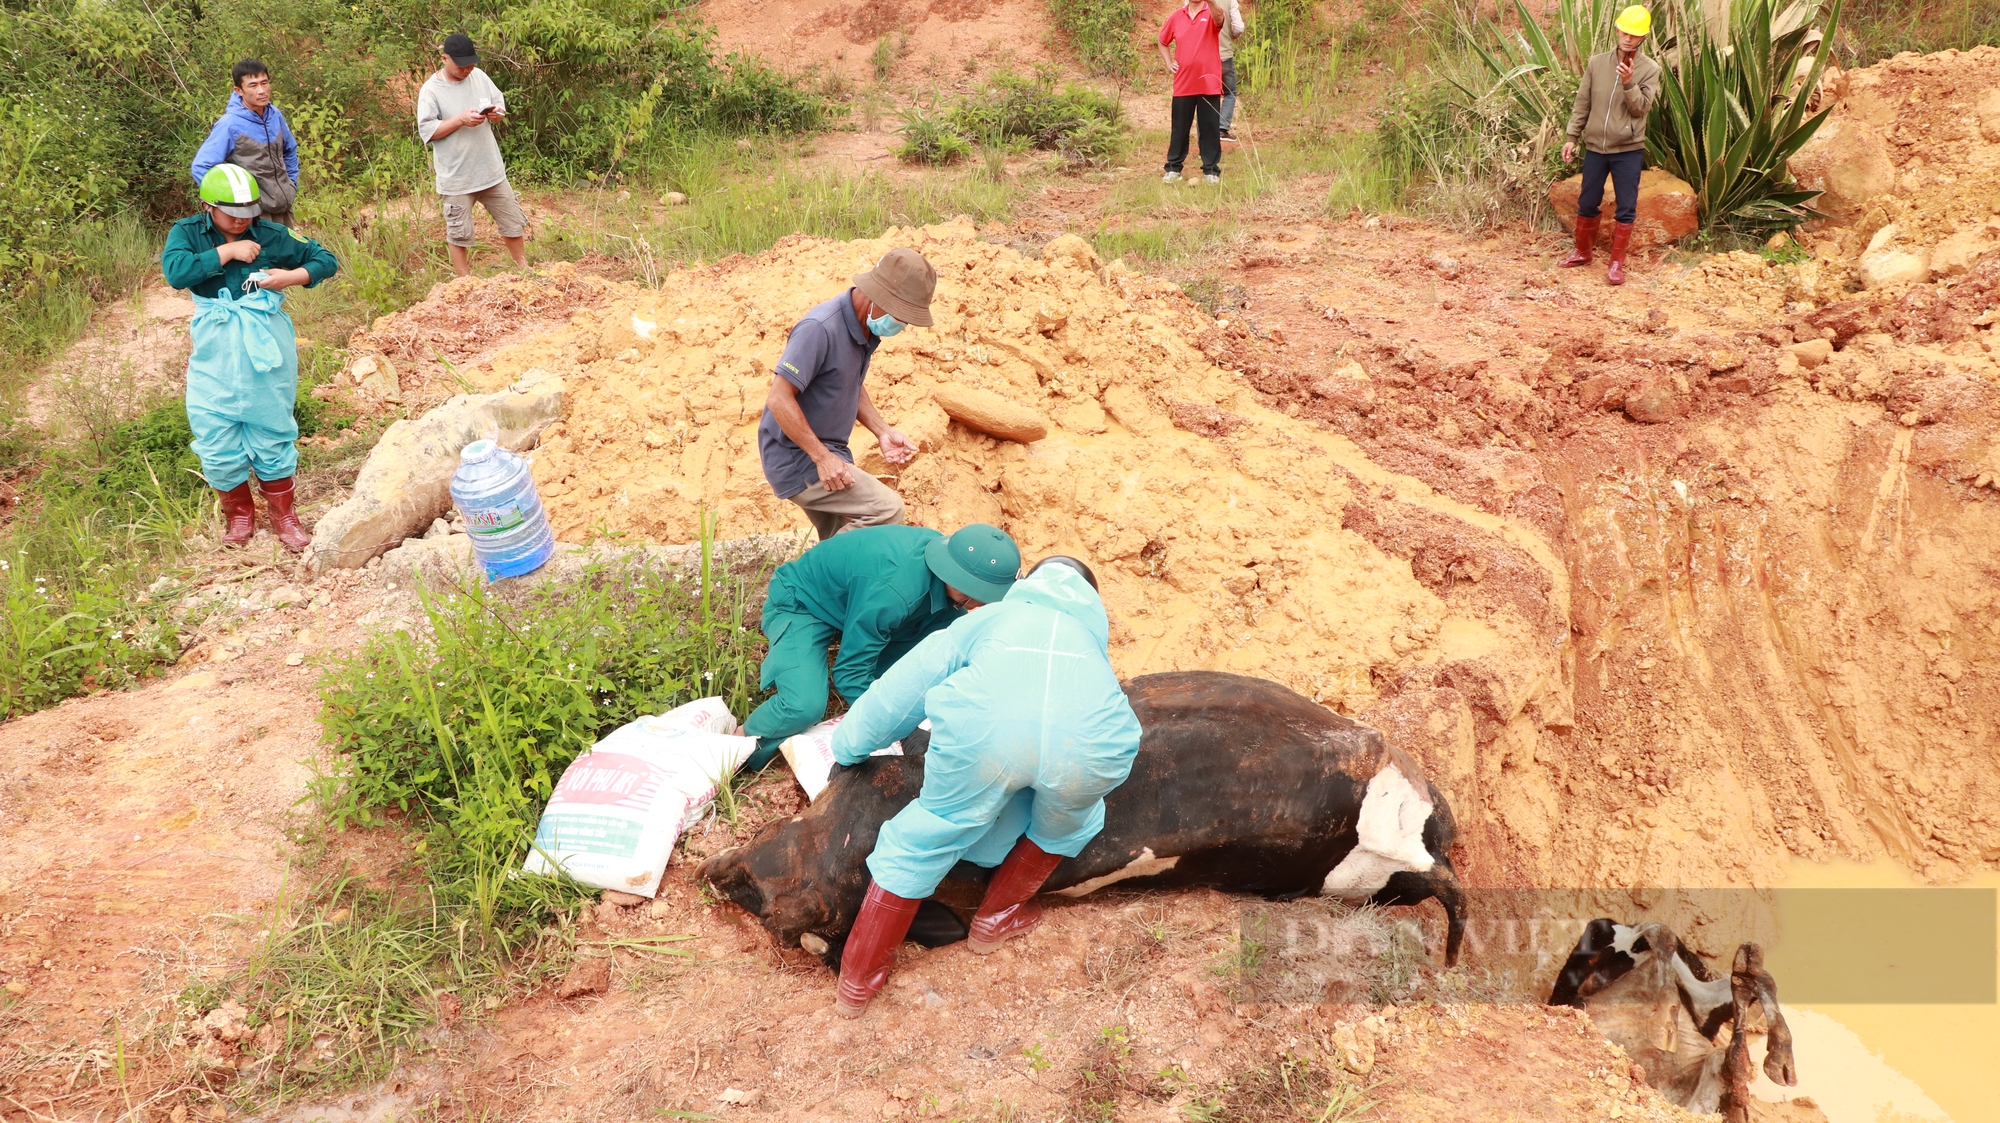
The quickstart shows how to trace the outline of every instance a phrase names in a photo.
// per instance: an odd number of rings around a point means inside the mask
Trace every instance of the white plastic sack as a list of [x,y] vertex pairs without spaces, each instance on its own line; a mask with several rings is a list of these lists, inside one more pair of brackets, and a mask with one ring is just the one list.
[[[831,748],[832,732],[842,718],[837,717],[822,722],[782,742],[779,747],[780,754],[786,759],[809,801],[814,800],[829,782],[831,766],[835,763]],[[899,741],[874,752],[870,756],[903,755],[902,745]],[[919,728],[929,730],[930,724],[928,718],[920,723]]]
[[683,825],[700,817],[715,796],[717,785],[732,776],[755,748],[756,738],[734,735],[738,727],[722,698],[705,698],[660,715],[640,718],[613,731],[566,769],[538,824],[535,845],[525,864],[526,872],[552,874],[560,870],[584,885],[654,897]]

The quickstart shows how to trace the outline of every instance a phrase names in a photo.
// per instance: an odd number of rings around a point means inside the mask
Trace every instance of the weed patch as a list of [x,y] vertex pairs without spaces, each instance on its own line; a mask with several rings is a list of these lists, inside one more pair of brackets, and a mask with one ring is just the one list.
[[959,162],[971,154],[973,145],[944,122],[914,109],[904,111],[899,132],[904,140],[897,150],[897,156],[905,162],[939,166],[946,166]]
[[1091,74],[1113,78],[1129,78],[1137,68],[1138,54],[1132,43],[1133,29],[1137,19],[1137,9],[1131,0],[1049,0],[1049,11],[1056,25],[1068,39],[1072,50]]
[[1361,1118],[1376,1106],[1362,1086],[1356,1085],[1326,1063],[1288,1053],[1276,1062],[1234,1075],[1215,1093],[1211,1118],[1249,1123],[1273,1123],[1309,1120],[1318,1123],[1333,1123]]
[[111,429],[100,439],[56,452],[26,490],[24,509],[0,541],[0,687],[0,717],[30,712],[92,689],[125,687],[180,654],[174,624],[140,591],[185,550],[188,536],[209,514],[208,491],[187,444],[191,437],[181,404],[169,401]]
[[490,921],[511,881],[505,874],[525,856],[541,808],[567,764],[613,727],[700,697],[720,694],[737,714],[746,712],[757,696],[761,636],[745,619],[749,590],[742,582],[717,583],[708,569],[690,576],[620,563],[593,570],[575,585],[542,585],[515,606],[476,586],[425,599],[427,627],[376,637],[355,657],[328,673],[321,686],[324,733],[338,760],[314,788],[323,809],[335,825],[381,823],[392,809],[431,829],[426,856],[436,876],[490,883],[492,892],[481,894],[482,919]]
[[1068,168],[1103,167],[1115,161],[1127,149],[1122,109],[1118,101],[1081,85],[1069,84],[1059,89],[1046,73],[1031,79],[1003,73],[941,112],[928,115],[914,109],[904,113],[902,159],[912,163],[949,164],[969,156],[975,144],[989,152],[1028,149],[1058,152]]

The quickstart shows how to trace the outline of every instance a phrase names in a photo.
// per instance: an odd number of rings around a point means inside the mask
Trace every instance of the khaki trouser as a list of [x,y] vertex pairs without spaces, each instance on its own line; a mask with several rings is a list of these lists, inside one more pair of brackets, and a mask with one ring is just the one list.
[[844,530],[872,526],[902,524],[905,505],[898,494],[871,474],[856,468],[851,472],[852,483],[847,489],[829,492],[817,482],[788,499],[804,510],[823,541]]
[[503,239],[525,237],[527,230],[526,217],[509,182],[504,180],[479,192],[441,196],[448,245],[470,249],[474,244],[473,206],[476,202],[486,207]]

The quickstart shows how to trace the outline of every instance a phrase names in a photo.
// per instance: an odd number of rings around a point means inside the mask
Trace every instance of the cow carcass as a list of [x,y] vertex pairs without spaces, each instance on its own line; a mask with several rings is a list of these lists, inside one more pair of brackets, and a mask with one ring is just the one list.
[[[1591,922],[1559,973],[1548,1003],[1583,1008],[1606,1038],[1621,1047],[1665,1098],[1694,1113],[1724,1112],[1728,1123],[1748,1120],[1752,1071],[1748,1040],[1752,1007],[1761,1011],[1766,1033],[1765,1075],[1781,1086],[1797,1084],[1791,1037],[1777,999],[1775,981],[1763,968],[1761,947],[1753,942],[1739,946],[1729,978],[1716,978],[1699,957],[1663,925],[1649,922],[1627,926],[1602,917]],[[1728,1041],[1720,1040],[1725,1026],[1729,1028]]]
[[[1188,672],[1143,676],[1123,686],[1144,732],[1130,778],[1108,797],[1104,830],[1079,855],[1061,862],[1043,890],[1078,897],[1112,884],[1151,889],[1200,886],[1282,900],[1315,894],[1387,905],[1412,905],[1435,897],[1447,913],[1446,963],[1455,963],[1464,929],[1461,892],[1450,861],[1456,826],[1446,801],[1407,755],[1383,742],[1381,735],[1272,682],[1224,673]],[[922,784],[928,733],[920,731],[903,740],[904,756],[879,756],[837,773],[808,811],[765,828],[753,841],[712,856],[698,871],[721,895],[757,916],[781,946],[804,946],[833,967],[870,882],[865,863],[882,824],[917,796]],[[963,923],[932,901],[911,936],[933,946],[963,936]],[[987,872],[962,861],[949,878],[983,881]]]

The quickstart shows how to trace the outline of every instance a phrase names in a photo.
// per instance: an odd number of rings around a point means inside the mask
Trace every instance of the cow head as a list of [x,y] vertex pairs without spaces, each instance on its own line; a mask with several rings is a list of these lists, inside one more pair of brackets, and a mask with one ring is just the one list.
[[903,741],[905,756],[873,757],[854,767],[836,769],[825,791],[803,813],[767,826],[747,844],[726,850],[706,860],[696,873],[726,899],[751,912],[782,947],[805,947],[830,965],[838,963],[838,951],[859,912],[870,879],[864,860],[873,850],[881,826],[916,797],[922,783],[927,732],[919,731]]

